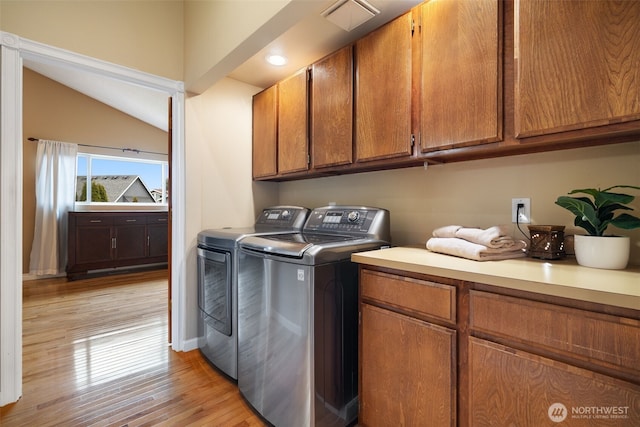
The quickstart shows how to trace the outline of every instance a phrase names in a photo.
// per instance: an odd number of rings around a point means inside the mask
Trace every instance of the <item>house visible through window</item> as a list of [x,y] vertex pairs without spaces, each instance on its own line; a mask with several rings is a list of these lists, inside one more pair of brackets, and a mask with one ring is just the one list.
[[76,204],[94,204],[98,203],[121,204],[131,203],[150,204],[167,204],[167,198],[168,163],[164,161],[145,160],[79,153],[77,157]]

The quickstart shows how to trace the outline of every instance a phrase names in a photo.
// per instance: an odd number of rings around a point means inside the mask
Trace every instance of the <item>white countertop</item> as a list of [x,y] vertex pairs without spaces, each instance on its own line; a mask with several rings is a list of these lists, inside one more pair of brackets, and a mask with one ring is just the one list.
[[395,247],[386,249],[356,253],[350,258],[357,263],[389,268],[410,272],[427,274],[550,295],[640,310],[640,267],[630,267],[624,270],[613,270],[597,269],[579,266],[573,257],[562,260],[540,260],[528,258],[494,261],[476,261],[435,253],[421,247]]

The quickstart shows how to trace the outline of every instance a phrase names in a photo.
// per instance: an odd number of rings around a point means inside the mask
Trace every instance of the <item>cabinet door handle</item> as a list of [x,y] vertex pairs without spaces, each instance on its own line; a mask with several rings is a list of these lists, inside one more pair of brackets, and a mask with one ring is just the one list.
[[99,219],[93,219],[88,222],[93,223],[100,223],[103,221]]
[[147,245],[149,248],[150,244],[150,237],[151,236],[147,235]]
[[137,220],[135,219],[127,219],[126,222],[137,222]]
[[111,245],[112,249],[116,249],[116,239],[115,237],[111,239]]

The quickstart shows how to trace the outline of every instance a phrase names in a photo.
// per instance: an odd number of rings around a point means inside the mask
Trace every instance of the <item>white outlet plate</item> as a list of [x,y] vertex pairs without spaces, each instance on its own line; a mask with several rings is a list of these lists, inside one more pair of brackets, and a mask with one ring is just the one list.
[[[531,211],[530,198],[513,198],[511,206],[512,206],[512,223],[516,223],[527,224],[531,223]],[[521,209],[519,213],[520,217],[516,218],[517,213],[518,209],[518,204],[523,204],[525,208]]]

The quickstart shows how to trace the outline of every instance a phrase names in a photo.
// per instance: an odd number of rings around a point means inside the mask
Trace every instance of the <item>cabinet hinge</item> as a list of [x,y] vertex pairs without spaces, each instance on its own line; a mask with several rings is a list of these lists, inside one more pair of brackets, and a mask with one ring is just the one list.
[[307,154],[307,165],[310,165],[311,161],[310,156],[311,155]]
[[415,31],[415,20],[413,19],[411,19],[411,26],[410,28],[411,32],[411,36],[413,36]]
[[415,145],[416,139],[415,134],[411,134],[411,147],[413,148]]

